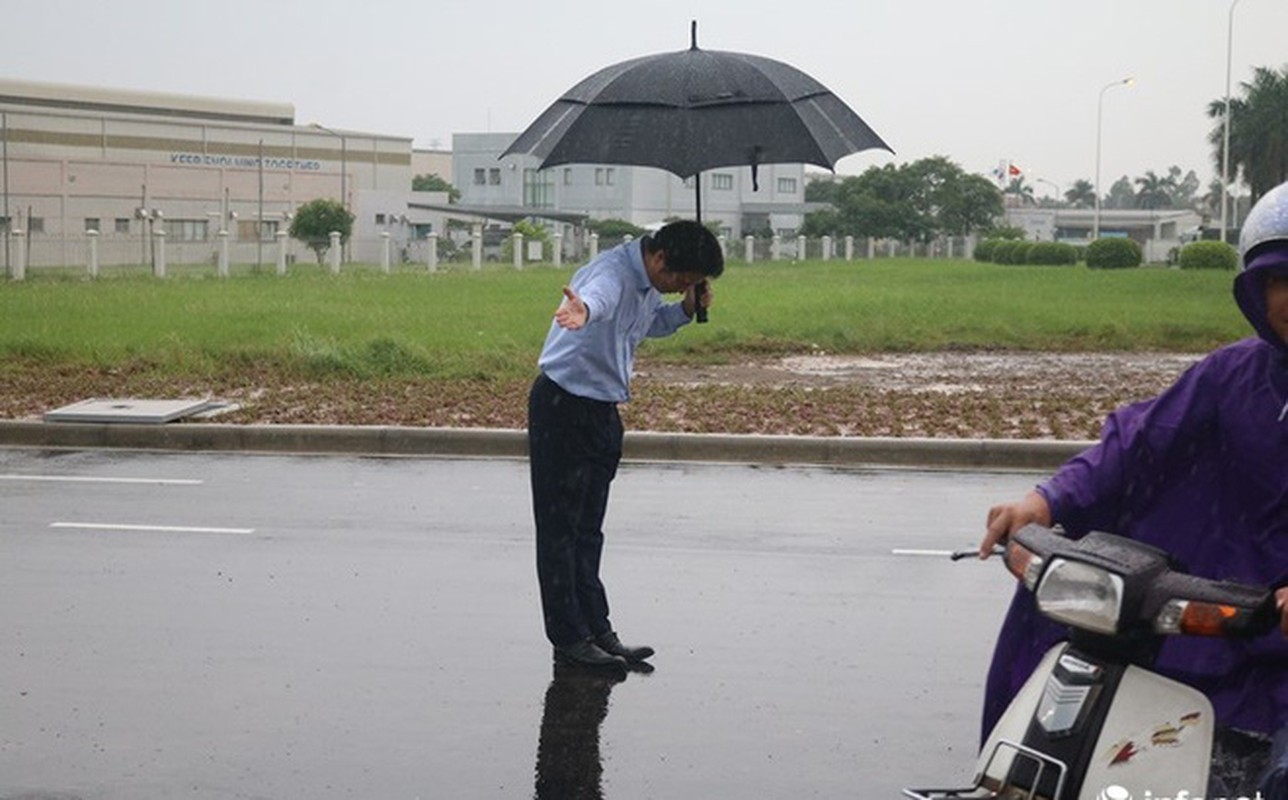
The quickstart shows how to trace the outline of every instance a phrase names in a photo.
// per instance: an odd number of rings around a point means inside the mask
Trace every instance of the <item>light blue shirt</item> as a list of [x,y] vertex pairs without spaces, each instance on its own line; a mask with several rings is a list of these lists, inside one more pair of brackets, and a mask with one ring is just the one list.
[[581,297],[589,312],[589,322],[579,330],[566,330],[553,321],[537,365],[540,370],[567,392],[581,397],[610,402],[624,402],[630,399],[630,381],[636,349],[643,338],[669,336],[689,321],[681,302],[665,303],[662,294],[653,287],[645,270],[640,241],[630,241],[606,251],[575,272],[569,286]]

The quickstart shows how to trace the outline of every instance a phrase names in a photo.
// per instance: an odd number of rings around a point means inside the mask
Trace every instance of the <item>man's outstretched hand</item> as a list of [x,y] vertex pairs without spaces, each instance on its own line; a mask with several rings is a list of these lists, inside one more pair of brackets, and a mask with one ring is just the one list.
[[570,330],[577,330],[583,327],[588,321],[589,314],[586,305],[576,293],[566,285],[563,289],[564,299],[554,315],[554,320],[560,327]]

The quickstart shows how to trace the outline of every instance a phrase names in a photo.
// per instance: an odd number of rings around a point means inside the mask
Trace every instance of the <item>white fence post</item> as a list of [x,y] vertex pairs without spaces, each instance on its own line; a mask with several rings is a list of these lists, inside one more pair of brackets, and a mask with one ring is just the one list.
[[167,266],[166,255],[166,231],[163,229],[154,230],[155,246],[155,256],[154,273],[155,277],[162,278],[166,277]]
[[288,233],[283,230],[278,230],[275,235],[277,240],[276,265],[276,274],[284,277],[287,273],[287,247]]
[[226,230],[220,230],[217,235],[218,239],[217,272],[219,277],[228,277],[230,272],[229,261],[229,239],[230,233]]
[[12,280],[17,281],[21,281],[25,279],[27,252],[27,241],[25,231],[18,229],[11,232],[11,236],[14,241],[15,248],[14,259],[10,267]]
[[598,255],[598,242],[599,238],[597,233],[591,233],[589,239],[590,239],[589,250],[589,259],[592,260]]
[[88,274],[91,279],[98,277],[99,269],[99,255],[98,248],[100,232],[92,229],[85,232],[88,238]]
[[873,259],[875,256],[875,240],[871,237],[867,237],[866,255],[869,260]]
[[744,237],[744,261],[748,263],[753,263],[754,259],[754,251],[755,237],[752,235],[748,235]]
[[727,238],[723,233],[717,236],[718,243],[722,257],[722,258],[727,257]]
[[381,267],[382,273],[388,275],[390,272],[391,250],[391,237],[389,231],[383,231],[380,233],[381,239]]
[[832,247],[833,241],[831,235],[824,235],[821,242],[822,260],[826,261],[831,259],[832,255]]
[[437,271],[438,261],[438,234],[431,232],[426,236],[427,250],[427,264],[428,272],[432,274]]
[[845,259],[847,262],[853,260],[854,256],[854,237],[848,234],[845,238]]
[[482,224],[475,223],[471,229],[472,263],[474,270],[481,270],[482,266],[483,255]]
[[807,245],[806,237],[802,235],[797,237],[797,247],[796,260],[801,261],[805,260],[806,254],[806,243]]
[[516,270],[523,270],[523,249],[524,235],[518,231],[514,231],[512,238],[512,244],[513,248],[512,259],[513,265]]
[[774,234],[771,241],[771,260],[775,261],[780,260],[782,255],[781,243],[781,236],[778,234]]
[[555,267],[562,267],[562,257],[563,235],[562,231],[556,231],[554,235],[553,256],[553,263]]
[[331,274],[339,274],[341,270],[341,234],[337,231],[333,231],[329,233],[329,239],[330,243],[328,251],[328,257]]

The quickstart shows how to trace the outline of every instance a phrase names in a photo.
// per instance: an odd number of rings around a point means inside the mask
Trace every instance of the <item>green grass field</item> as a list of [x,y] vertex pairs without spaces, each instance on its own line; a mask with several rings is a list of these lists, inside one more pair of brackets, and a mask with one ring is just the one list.
[[[145,364],[167,374],[198,374],[254,367],[311,375],[373,376],[511,377],[529,375],[571,268],[533,267],[523,271],[491,266],[477,273],[463,268],[431,275],[408,267],[387,276],[371,268],[350,268],[335,277],[313,266],[301,266],[289,277],[241,272],[223,281],[207,273],[180,273],[163,280],[125,273],[90,281],[79,275],[35,272],[25,282],[0,281],[0,359],[63,364]],[[728,361],[748,355],[824,351],[832,353],[982,349],[1073,351],[1134,350],[1202,352],[1249,334],[1230,294],[1232,273],[1151,268],[1094,272],[1083,267],[1020,267],[945,260],[880,260],[876,261],[731,264],[718,282],[710,324],[688,328],[684,335],[648,343],[646,353],[672,360]]]

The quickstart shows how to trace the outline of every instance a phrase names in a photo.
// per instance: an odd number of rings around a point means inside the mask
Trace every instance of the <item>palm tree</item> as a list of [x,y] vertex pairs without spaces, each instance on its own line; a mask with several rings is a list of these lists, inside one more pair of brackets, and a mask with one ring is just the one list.
[[1086,208],[1093,207],[1095,203],[1095,187],[1091,182],[1084,179],[1079,179],[1074,182],[1064,195],[1067,202],[1074,208]]
[[1136,178],[1135,182],[1139,189],[1136,195],[1136,202],[1139,207],[1145,209],[1156,209],[1170,207],[1173,193],[1176,188],[1176,181],[1170,176],[1160,176],[1151,170],[1147,170],[1144,176]]
[[[1253,80],[1239,84],[1244,97],[1230,97],[1229,151],[1231,175],[1240,175],[1250,188],[1252,203],[1275,186],[1288,180],[1288,101],[1288,66],[1282,72],[1260,66],[1254,71]],[[1214,149],[1214,158],[1218,171],[1222,169],[1225,119],[1225,102],[1224,98],[1209,103],[1208,116],[1218,121],[1208,138]]]
[[1036,201],[1033,189],[1031,185],[1027,184],[1022,176],[1011,179],[1003,194],[1013,195],[1017,198],[1020,205],[1035,205]]

